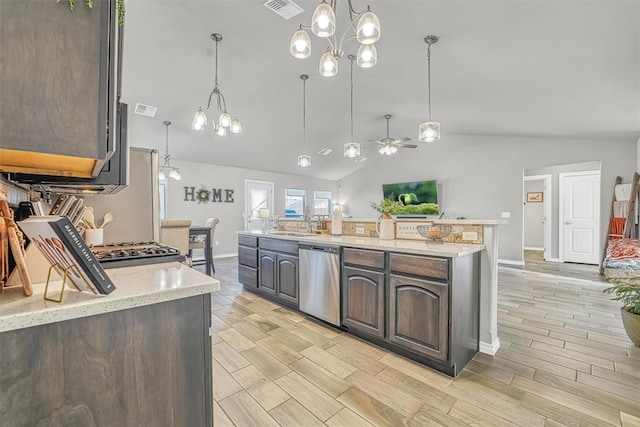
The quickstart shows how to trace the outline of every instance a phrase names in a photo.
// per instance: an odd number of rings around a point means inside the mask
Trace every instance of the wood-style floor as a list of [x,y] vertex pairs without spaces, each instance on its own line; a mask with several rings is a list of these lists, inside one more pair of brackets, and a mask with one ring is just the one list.
[[501,348],[495,356],[478,353],[459,376],[453,379],[338,331],[321,325],[299,314],[243,290],[237,279],[237,258],[216,259],[216,276],[221,282],[221,290],[213,296],[214,414],[215,426],[422,426],[436,425],[537,426],[640,426],[640,348],[633,346],[626,336],[621,323],[618,303],[601,293],[607,284],[501,267],[499,275],[499,333]]

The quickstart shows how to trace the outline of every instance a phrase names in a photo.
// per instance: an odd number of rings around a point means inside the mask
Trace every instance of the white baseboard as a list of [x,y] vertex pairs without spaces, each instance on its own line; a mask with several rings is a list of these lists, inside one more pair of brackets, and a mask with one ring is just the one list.
[[495,355],[500,347],[500,342],[498,338],[497,337],[493,343],[492,343],[480,341],[479,346],[479,352],[491,355]]
[[544,251],[544,248],[542,247],[536,247],[524,246],[523,248],[524,250],[537,251]]
[[499,259],[498,260],[498,264],[508,265],[523,266],[525,265],[524,261],[511,260]]

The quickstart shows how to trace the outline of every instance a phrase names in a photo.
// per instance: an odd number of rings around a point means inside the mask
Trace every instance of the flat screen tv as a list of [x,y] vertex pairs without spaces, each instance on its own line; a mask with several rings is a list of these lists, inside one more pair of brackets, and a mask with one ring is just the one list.
[[413,214],[421,214],[436,215],[439,213],[437,188],[437,180],[431,180],[429,181],[421,181],[390,184],[383,184],[383,197],[392,199],[401,203],[407,209],[403,212],[398,213]]

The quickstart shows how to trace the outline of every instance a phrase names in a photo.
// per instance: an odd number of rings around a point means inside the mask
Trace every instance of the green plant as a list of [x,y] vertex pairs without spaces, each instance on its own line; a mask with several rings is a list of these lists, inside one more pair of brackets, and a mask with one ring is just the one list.
[[[116,7],[118,18],[118,25],[123,27],[125,18],[125,9],[124,0],[116,0]],[[67,0],[70,10],[73,11],[75,7],[75,0]],[[85,3],[88,8],[92,9],[94,5],[94,0],[85,0]],[[59,3],[63,0],[56,0],[56,3]]]
[[602,292],[617,295],[611,300],[621,301],[623,305],[623,309],[633,314],[640,315],[640,279],[636,278],[611,278],[606,280],[613,285]]
[[396,201],[391,198],[384,198],[380,203],[370,202],[372,208],[381,213],[393,213],[400,207],[404,206],[401,202]]
[[370,202],[372,208],[379,212],[384,214],[403,215],[438,215],[438,205],[434,203],[423,203],[415,205],[404,205],[402,202],[396,201],[391,198],[385,198],[380,203]]

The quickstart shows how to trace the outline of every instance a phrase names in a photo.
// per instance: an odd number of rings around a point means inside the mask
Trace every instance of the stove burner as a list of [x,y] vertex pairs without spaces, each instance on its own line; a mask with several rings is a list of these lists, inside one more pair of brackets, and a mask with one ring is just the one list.
[[135,242],[113,243],[102,246],[95,246],[91,248],[93,253],[104,268],[118,267],[175,261],[182,262],[187,258],[176,248],[159,243],[151,241],[149,242]]

